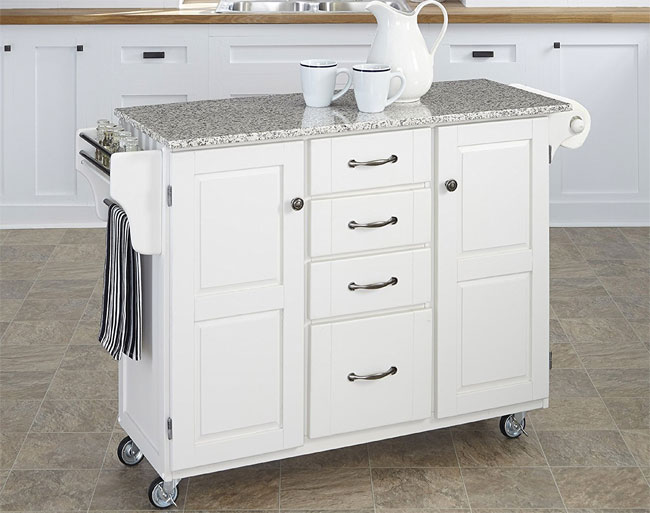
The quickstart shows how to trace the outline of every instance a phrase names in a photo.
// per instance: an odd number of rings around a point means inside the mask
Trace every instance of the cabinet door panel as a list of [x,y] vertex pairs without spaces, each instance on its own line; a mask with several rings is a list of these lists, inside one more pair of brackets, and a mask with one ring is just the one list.
[[172,314],[171,369],[171,412],[174,428],[171,453],[173,470],[211,464],[288,448],[301,444],[303,439],[304,322],[304,212],[291,209],[291,199],[303,195],[303,144],[294,142],[172,154],[171,171],[174,201],[171,210]]
[[[200,399],[200,439],[205,441],[216,435],[221,436],[229,431],[231,435],[244,434],[257,430],[278,429],[282,424],[281,407],[281,353],[282,349],[281,312],[277,310],[205,322],[196,327],[196,344],[200,355],[199,373],[196,377]],[[226,393],[236,382],[237,393]],[[226,415],[225,412],[237,412],[237,415]]]
[[469,251],[502,247],[528,243],[529,219],[529,177],[530,155],[529,140],[504,143],[470,146],[461,149],[461,166],[462,172],[460,176],[462,200],[462,250]]
[[494,277],[460,283],[460,338],[461,386],[465,387],[517,378],[527,377],[529,372],[528,360],[530,352],[527,342],[530,342],[530,277],[528,273]]
[[[548,397],[548,206],[547,119],[487,123],[437,129],[438,160],[437,165],[438,200],[435,220],[437,224],[437,297],[434,303],[438,310],[436,376],[436,415],[445,417]],[[448,191],[444,184],[448,179],[456,179],[459,187],[453,192]]]
[[200,238],[197,248],[199,275],[198,284],[201,290],[218,287],[235,286],[239,287],[278,283],[281,281],[283,196],[282,183],[283,166],[275,166],[264,168],[202,175],[197,181],[197,196],[200,200]]

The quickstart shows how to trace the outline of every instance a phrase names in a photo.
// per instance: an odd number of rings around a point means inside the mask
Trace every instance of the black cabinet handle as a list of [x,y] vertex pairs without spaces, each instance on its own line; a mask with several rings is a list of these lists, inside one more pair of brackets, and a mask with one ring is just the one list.
[[553,45],[554,49],[558,49],[561,48],[561,43],[559,42],[554,42]]
[[473,51],[472,53],[472,57],[475,58],[490,58],[494,57],[494,51]]
[[143,59],[164,59],[165,57],[165,52],[163,51],[146,51],[144,52],[143,53]]

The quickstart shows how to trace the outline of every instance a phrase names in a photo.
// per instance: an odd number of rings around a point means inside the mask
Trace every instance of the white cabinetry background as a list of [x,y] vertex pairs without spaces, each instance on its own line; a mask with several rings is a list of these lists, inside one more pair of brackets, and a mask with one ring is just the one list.
[[[101,225],[95,217],[89,187],[74,169],[74,129],[93,126],[98,118],[110,117],[114,108],[131,105],[301,91],[297,62],[308,57],[336,58],[343,67],[364,61],[374,34],[374,24],[355,25],[307,25],[45,26],[2,26],[1,45],[11,45],[11,52],[1,52],[0,227],[71,226]],[[488,78],[507,83],[521,83],[578,100],[588,108],[593,119],[592,131],[583,149],[557,151],[550,178],[550,213],[552,226],[650,225],[650,31],[642,24],[451,25],[435,57],[434,80]],[[165,51],[165,60],[142,59],[142,51]],[[440,26],[422,25],[426,38],[432,42]],[[493,50],[494,58],[473,59],[472,50]]]

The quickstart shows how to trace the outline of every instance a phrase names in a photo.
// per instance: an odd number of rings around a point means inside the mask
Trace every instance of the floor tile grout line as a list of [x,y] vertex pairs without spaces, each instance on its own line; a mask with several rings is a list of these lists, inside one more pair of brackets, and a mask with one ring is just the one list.
[[473,510],[470,498],[468,493],[466,484],[465,479],[463,473],[463,468],[460,463],[460,460],[455,444],[454,430],[452,429],[450,432],[452,447],[454,451],[455,456],[464,490],[465,496],[470,513],[472,513]]
[[547,467],[550,473],[559,496],[562,502],[565,512],[569,512],[564,498],[557,483],[556,477],[553,472],[553,468],[550,464],[544,450],[542,442],[536,429],[535,429],[534,422],[531,426],[531,428],[537,438],[541,452],[546,462]]
[[[279,466],[279,472],[278,493],[278,512],[282,511],[281,510],[282,498],[282,472],[283,468],[282,461],[280,461]],[[189,496],[189,485],[187,495]],[[184,505],[184,507],[187,501],[187,497],[186,496],[186,501]]]
[[377,513],[376,498],[375,499],[374,485],[372,469],[373,469],[371,462],[370,453],[370,445],[368,442],[366,445],[366,450],[368,461],[368,468],[370,476],[371,492],[374,513]]

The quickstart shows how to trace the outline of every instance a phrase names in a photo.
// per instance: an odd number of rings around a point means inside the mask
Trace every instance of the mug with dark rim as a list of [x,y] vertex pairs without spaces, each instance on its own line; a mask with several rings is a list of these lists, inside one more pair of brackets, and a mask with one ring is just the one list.
[[[353,66],[353,73],[354,93],[358,108],[361,112],[372,113],[382,112],[386,106],[390,105],[400,97],[406,86],[406,79],[402,71],[398,69],[392,73],[389,65],[372,63],[366,63]],[[401,84],[396,94],[389,98],[388,96],[391,82],[394,77],[400,78]]]
[[[317,59],[304,60],[300,62],[302,89],[305,102],[309,107],[325,107],[330,106],[331,102],[339,98],[348,91],[352,83],[352,77],[350,71],[346,68],[338,68],[337,62],[333,60]],[[335,93],[336,81],[337,76],[344,72],[348,78],[347,82],[341,90]]]

